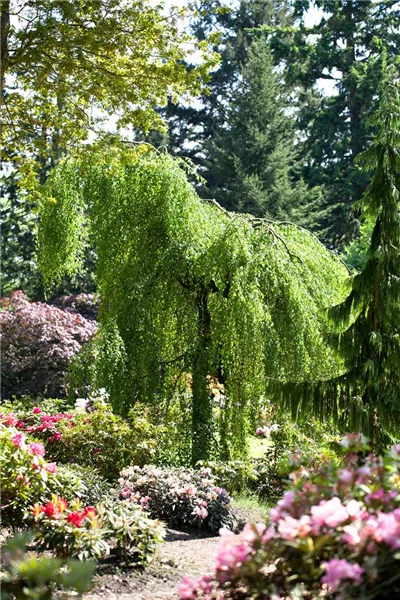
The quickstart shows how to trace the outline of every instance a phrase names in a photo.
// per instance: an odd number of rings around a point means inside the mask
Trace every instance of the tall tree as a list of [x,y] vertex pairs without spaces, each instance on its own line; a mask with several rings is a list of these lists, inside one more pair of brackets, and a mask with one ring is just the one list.
[[[340,282],[347,277],[341,263],[311,235],[291,225],[273,226],[267,221],[246,215],[232,214],[210,202],[202,202],[188,181],[181,162],[142,147],[136,152],[107,152],[90,156],[84,162],[71,159],[54,169],[43,192],[40,238],[41,266],[48,282],[79,268],[85,229],[89,228],[95,237],[97,253],[97,275],[101,293],[100,328],[92,371],[96,381],[106,387],[116,408],[125,412],[137,399],[166,407],[178,375],[184,372],[192,374],[192,440],[193,462],[215,455],[240,456],[246,452],[246,435],[256,401],[265,390],[267,377],[294,378],[336,373],[335,355],[323,344],[318,314],[324,303],[341,299]],[[224,406],[213,405],[206,377],[223,374],[227,395]]]
[[287,218],[297,205],[304,203],[306,194],[309,202],[311,194],[301,181],[295,181],[294,126],[294,118],[287,114],[289,107],[289,94],[285,95],[284,86],[275,70],[270,50],[266,40],[262,37],[252,42],[247,57],[238,74],[239,81],[225,110],[225,123],[221,126],[215,125],[210,141],[207,145],[208,179],[208,193],[224,206],[231,210],[251,213],[258,216],[267,216],[277,218]]
[[173,153],[190,157],[199,167],[201,172],[207,179],[212,176],[212,170],[207,163],[207,144],[212,141],[216,130],[223,127],[226,122],[226,110],[238,81],[240,70],[247,60],[249,48],[253,40],[251,30],[265,24],[274,25],[284,25],[293,23],[290,19],[289,0],[241,0],[236,3],[230,3],[223,0],[194,0],[191,4],[193,11],[193,16],[190,21],[193,35],[200,43],[213,34],[217,34],[213,48],[221,57],[219,66],[212,73],[208,91],[201,96],[200,103],[188,105],[182,102],[175,105],[169,104],[165,113],[169,124],[168,148]]
[[330,338],[343,357],[344,373],[338,378],[330,379],[313,386],[294,386],[284,390],[283,396],[289,398],[296,412],[299,408],[305,412],[316,409],[323,415],[341,412],[346,425],[352,430],[357,429],[376,436],[378,423],[388,431],[398,435],[400,428],[400,397],[398,381],[400,369],[400,130],[400,84],[397,69],[393,66],[388,69],[382,88],[382,96],[379,108],[372,122],[379,130],[369,149],[359,156],[359,161],[367,172],[373,171],[373,177],[362,199],[361,204],[366,214],[371,216],[375,223],[373,228],[365,266],[361,272],[354,277],[350,293],[344,301],[330,310],[330,318],[336,330]]
[[[207,78],[207,73],[216,56],[208,51],[208,43],[198,44],[181,28],[183,12],[178,10],[169,13],[163,9],[162,3],[156,6],[146,0],[97,0],[93,1],[71,0],[0,0],[2,28],[2,67],[1,74],[4,135],[8,148],[43,154],[48,161],[50,148],[56,159],[59,148],[65,149],[87,138],[92,128],[104,133],[101,121],[93,115],[93,107],[103,110],[106,116],[113,115],[116,120],[116,127],[136,126],[142,129],[162,125],[160,117],[153,107],[175,99],[183,92],[198,94]],[[188,44],[199,51],[200,61],[190,69],[183,61],[188,52]]]
[[[267,28],[271,35],[271,46],[285,62],[286,80],[297,87],[301,110],[297,126],[303,138],[304,179],[311,185],[324,185],[326,192],[323,204],[308,207],[303,217],[304,223],[320,234],[323,240],[330,245],[340,249],[358,232],[358,224],[352,209],[355,202],[360,199],[368,184],[369,176],[359,170],[355,160],[358,154],[367,149],[373,138],[375,131],[367,126],[367,118],[376,110],[378,99],[377,90],[381,77],[382,51],[384,47],[389,57],[398,56],[400,49],[399,23],[400,19],[400,4],[398,0],[339,0],[332,2],[320,0],[295,0],[294,5],[295,13],[301,20],[289,35],[288,28]],[[312,27],[305,27],[303,18],[311,6],[323,12],[318,22]],[[335,83],[333,93],[318,90],[315,85],[322,82]]]

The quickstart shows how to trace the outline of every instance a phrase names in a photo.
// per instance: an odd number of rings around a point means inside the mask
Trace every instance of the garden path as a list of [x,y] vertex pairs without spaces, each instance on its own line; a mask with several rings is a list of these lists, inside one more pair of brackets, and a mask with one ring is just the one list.
[[211,535],[205,532],[179,531],[168,529],[166,542],[160,548],[157,556],[149,566],[141,573],[136,570],[128,571],[116,571],[114,566],[111,573],[103,572],[95,577],[93,590],[84,596],[84,600],[178,600],[178,587],[183,576],[196,577],[212,571],[219,537]]

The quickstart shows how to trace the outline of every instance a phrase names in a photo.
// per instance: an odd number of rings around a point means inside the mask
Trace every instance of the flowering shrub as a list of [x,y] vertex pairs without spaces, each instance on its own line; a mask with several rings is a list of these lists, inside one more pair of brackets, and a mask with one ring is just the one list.
[[67,312],[79,314],[85,318],[91,320],[96,320],[99,309],[99,296],[92,294],[80,293],[80,294],[60,296],[53,301],[52,302],[55,306]]
[[10,398],[14,395],[28,395],[61,396],[66,394],[65,378],[71,357],[93,336],[96,330],[96,324],[77,314],[72,314],[46,304],[37,302],[30,303],[20,290],[12,293],[10,298],[2,298],[2,311],[0,315],[0,323],[2,331],[2,398]]
[[343,600],[349,598],[399,598],[400,587],[400,445],[392,448],[383,458],[369,455],[361,462],[359,455],[367,449],[365,439],[356,433],[343,438],[342,444],[347,453],[341,466],[331,462],[322,464],[311,479],[308,474],[296,478],[296,482],[271,511],[271,525],[247,525],[239,536],[223,530],[213,577],[191,582],[187,577],[182,583],[180,593],[182,599],[206,598],[210,600],[218,598],[242,598],[267,599],[289,597],[318,597],[321,592],[329,597]]
[[56,476],[57,472],[57,467],[55,463],[47,463],[44,458],[45,449],[42,443],[30,442],[23,432],[19,432],[15,427],[0,425],[0,453],[2,466],[0,480],[2,497],[1,504],[2,520],[4,524],[11,523],[18,523],[22,518],[24,508],[31,503],[33,499],[39,498],[48,491],[49,485]]
[[24,512],[29,505],[42,499],[50,494],[62,491],[69,498],[85,494],[86,487],[77,475],[69,470],[66,466],[58,465],[54,462],[47,462],[44,457],[46,452],[44,445],[40,442],[33,441],[24,433],[12,426],[17,418],[11,413],[2,419],[6,424],[0,425],[0,455],[2,467],[0,477],[1,495],[1,512],[3,525],[21,525],[24,516]]
[[72,589],[80,595],[89,590],[91,578],[96,566],[95,562],[72,560],[66,560],[48,557],[26,557],[27,544],[33,539],[33,534],[25,533],[8,539],[6,544],[2,551],[2,568],[0,576],[1,586],[1,598],[5,600],[13,599],[22,600],[50,600],[56,588]]
[[163,530],[160,524],[156,521],[149,519],[140,507],[129,502],[108,501],[95,506],[87,506],[83,507],[81,501],[77,499],[69,504],[61,497],[53,495],[52,500],[43,504],[36,504],[31,508],[38,530],[36,537],[42,549],[52,550],[60,557],[75,556],[83,560],[90,558],[100,559],[114,552],[131,564],[143,565],[149,561],[157,545],[163,539]]
[[159,468],[152,466],[130,467],[121,472],[119,497],[143,505],[152,517],[165,520],[172,525],[194,525],[203,526],[217,532],[221,526],[233,527],[233,513],[231,512],[230,499],[225,489],[217,487],[210,469],[205,469],[198,471],[192,469],[176,468]]

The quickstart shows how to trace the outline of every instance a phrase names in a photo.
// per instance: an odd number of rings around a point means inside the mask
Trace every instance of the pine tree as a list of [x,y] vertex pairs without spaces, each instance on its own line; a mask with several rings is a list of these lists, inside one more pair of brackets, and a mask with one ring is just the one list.
[[226,123],[221,127],[216,127],[209,145],[208,159],[209,167],[209,194],[229,210],[252,213],[257,216],[267,216],[277,218],[285,218],[289,216],[293,206],[301,201],[308,189],[301,182],[293,183],[294,151],[294,119],[286,114],[289,106],[289,98],[284,96],[284,87],[274,69],[273,60],[268,44],[263,37],[254,41],[249,49],[247,61],[243,64],[239,74],[239,83],[226,110]]
[[[299,111],[297,126],[304,140],[302,151],[304,164],[303,177],[310,186],[322,185],[325,189],[323,202],[308,205],[299,217],[304,225],[315,231],[326,244],[337,249],[342,249],[358,232],[357,212],[353,214],[352,207],[362,196],[369,182],[369,176],[358,168],[355,158],[368,148],[376,132],[374,128],[367,125],[368,119],[376,110],[378,101],[377,89],[382,75],[382,53],[384,48],[389,57],[395,57],[400,52],[400,37],[398,31],[400,13],[398,1],[342,0],[328,2],[324,0],[295,0],[295,15],[301,19],[289,36],[287,28],[269,29],[272,47],[285,63],[286,80],[298,89]],[[302,19],[311,6],[323,12],[320,19],[313,27],[306,27]],[[335,85],[331,93],[319,90],[318,85],[322,82]]]
[[344,302],[330,308],[329,315],[335,329],[330,339],[341,354],[344,362],[344,375],[315,385],[287,386],[283,396],[287,398],[289,393],[291,406],[296,414],[318,411],[322,417],[342,411],[342,418],[345,425],[352,429],[356,428],[372,435],[375,444],[378,432],[386,431],[395,434],[400,432],[400,395],[398,382],[400,369],[400,134],[400,86],[396,69],[393,65],[387,71],[382,88],[382,99],[372,124],[380,128],[370,148],[358,158],[366,171],[374,170],[372,179],[362,199],[362,209],[376,220],[373,229],[365,267],[353,278],[351,290]]

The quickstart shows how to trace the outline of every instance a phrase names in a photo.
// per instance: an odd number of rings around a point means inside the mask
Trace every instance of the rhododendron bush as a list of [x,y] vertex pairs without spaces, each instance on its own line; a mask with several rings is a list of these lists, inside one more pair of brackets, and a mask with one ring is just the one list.
[[44,303],[36,302],[30,303],[21,291],[12,292],[11,298],[2,298],[2,310],[0,314],[0,321],[2,332],[2,398],[10,398],[14,395],[40,394],[54,397],[66,395],[65,380],[70,359],[96,332],[97,327],[95,322],[86,319],[79,314],[69,313]]
[[360,460],[367,448],[365,440],[360,434],[350,434],[341,441],[345,451],[342,464],[338,466],[332,462],[321,465],[311,479],[305,472],[270,512],[271,524],[247,525],[239,535],[223,529],[213,574],[193,581],[185,577],[180,588],[181,600],[233,598],[237,599],[252,598],[262,600],[285,598],[315,598],[321,596],[344,600],[348,598],[382,599],[400,597],[400,445],[393,447],[384,457],[369,455]]
[[226,490],[217,486],[210,469],[206,468],[197,471],[192,469],[174,468],[160,468],[152,466],[146,466],[142,468],[136,466],[124,469],[119,480],[120,489],[119,494],[121,498],[143,505],[152,517],[165,520],[171,525],[195,525],[217,531],[223,526],[232,528],[234,520],[229,497]]
[[112,553],[117,555],[130,564],[143,565],[150,560],[158,543],[163,539],[164,531],[160,523],[149,518],[139,506],[126,501],[109,500],[94,506],[83,506],[82,502],[78,499],[68,503],[61,496],[53,495],[51,500],[42,504],[36,503],[30,511],[35,520],[37,530],[36,539],[42,549],[54,551],[60,557],[72,556],[82,559],[94,558],[101,559]]

